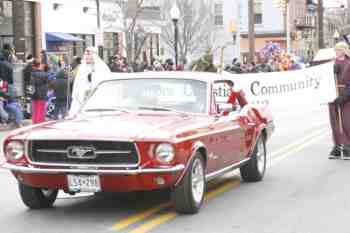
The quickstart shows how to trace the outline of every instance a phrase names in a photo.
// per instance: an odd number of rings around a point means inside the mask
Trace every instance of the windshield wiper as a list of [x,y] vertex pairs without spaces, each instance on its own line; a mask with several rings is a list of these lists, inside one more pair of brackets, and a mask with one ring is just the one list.
[[87,109],[83,111],[86,112],[113,112],[117,111],[127,113],[129,113],[129,111],[119,108],[93,108],[91,109]]
[[138,109],[140,110],[144,110],[159,111],[170,111],[168,112],[173,111],[175,110],[171,109],[162,107],[152,106],[139,106]]
[[141,110],[159,111],[168,112],[172,112],[187,116],[188,114],[185,112],[178,111],[173,109],[169,108],[154,106],[139,106],[138,109]]

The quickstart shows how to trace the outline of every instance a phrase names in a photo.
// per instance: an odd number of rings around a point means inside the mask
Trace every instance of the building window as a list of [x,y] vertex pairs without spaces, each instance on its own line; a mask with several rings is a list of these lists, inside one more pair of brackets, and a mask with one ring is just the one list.
[[254,3],[254,20],[255,24],[262,24],[263,18],[263,4],[262,0],[256,0]]
[[4,17],[8,18],[12,18],[12,1],[5,0],[1,2],[0,0],[0,4],[2,4],[1,9],[2,7],[2,13]]
[[94,46],[94,39],[95,41],[94,35],[84,34],[72,34],[72,35],[81,39],[83,40],[81,41],[73,42],[73,51],[72,51],[74,56],[83,56],[84,52],[87,47],[91,47]]
[[221,3],[217,3],[214,6],[215,23],[215,26],[223,26],[223,4]]
[[2,1],[0,0],[0,35],[8,37],[9,36],[13,37],[13,32],[12,13],[12,2],[10,1]]

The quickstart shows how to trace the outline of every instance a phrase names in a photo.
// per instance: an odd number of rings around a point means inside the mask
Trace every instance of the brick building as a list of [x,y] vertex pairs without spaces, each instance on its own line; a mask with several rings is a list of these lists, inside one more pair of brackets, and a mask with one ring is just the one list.
[[16,49],[16,54],[19,59],[24,60],[25,56],[29,54],[33,54],[38,55],[41,49],[41,29],[40,18],[41,12],[40,3],[36,0],[0,0],[0,47],[5,43],[13,44]]

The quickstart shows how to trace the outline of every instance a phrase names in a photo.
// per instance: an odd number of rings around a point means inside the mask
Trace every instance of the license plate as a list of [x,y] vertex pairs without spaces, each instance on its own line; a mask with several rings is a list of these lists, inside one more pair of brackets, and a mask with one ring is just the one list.
[[101,190],[101,188],[99,176],[95,175],[69,175],[67,176],[68,180],[69,191],[76,192],[100,192]]

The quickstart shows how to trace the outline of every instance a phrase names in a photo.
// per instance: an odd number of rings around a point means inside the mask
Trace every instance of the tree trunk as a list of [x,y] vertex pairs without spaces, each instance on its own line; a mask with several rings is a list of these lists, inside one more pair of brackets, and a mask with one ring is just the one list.
[[324,48],[324,34],[323,25],[324,27],[323,20],[324,9],[323,6],[323,0],[318,0],[317,16],[318,18],[318,49],[320,49]]
[[248,34],[249,44],[249,60],[250,62],[254,62],[255,60],[255,33],[254,28],[255,24],[254,19],[254,0],[248,0],[248,8],[249,30]]

